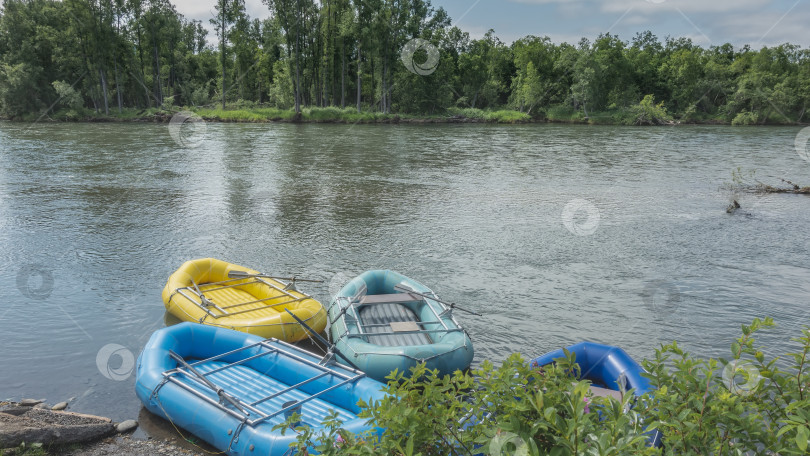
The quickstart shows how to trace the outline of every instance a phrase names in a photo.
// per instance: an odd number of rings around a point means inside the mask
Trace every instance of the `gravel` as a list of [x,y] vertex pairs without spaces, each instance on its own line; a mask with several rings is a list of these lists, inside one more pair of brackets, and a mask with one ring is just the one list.
[[61,456],[95,456],[116,455],[149,456],[157,455],[164,456],[202,456],[207,454],[200,451],[196,452],[185,448],[182,448],[170,442],[163,440],[139,440],[124,436],[119,436],[110,437],[97,442],[83,445],[81,448],[74,450],[63,449],[59,450],[50,449],[49,454]]

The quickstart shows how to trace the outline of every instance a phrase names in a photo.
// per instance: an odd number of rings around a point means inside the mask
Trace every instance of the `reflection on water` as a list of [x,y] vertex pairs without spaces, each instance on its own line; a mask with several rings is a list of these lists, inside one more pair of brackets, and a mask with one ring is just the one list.
[[154,330],[175,323],[166,315],[159,295],[168,275],[188,259],[213,256],[268,272],[325,280],[305,289],[324,303],[350,278],[369,268],[392,268],[425,283],[442,296],[486,315],[481,318],[459,313],[475,344],[476,358],[497,361],[516,351],[532,356],[584,339],[621,345],[637,358],[649,356],[657,345],[674,339],[701,356],[725,353],[740,324],[770,314],[780,326],[763,339],[784,353],[807,320],[810,289],[806,228],[810,223],[810,198],[793,195],[742,195],[738,214],[725,214],[729,195],[718,189],[737,167],[756,170],[760,180],[810,182],[810,166],[792,150],[797,128],[631,128],[545,125],[505,126],[483,125],[391,126],[209,124],[204,141],[192,148],[179,148],[164,125],[118,124],[28,125],[0,123],[0,268],[0,342],[3,346],[0,399],[34,396],[57,402],[74,396],[73,409],[125,419],[139,414],[125,351],[99,361],[98,354],[110,343],[136,356]]

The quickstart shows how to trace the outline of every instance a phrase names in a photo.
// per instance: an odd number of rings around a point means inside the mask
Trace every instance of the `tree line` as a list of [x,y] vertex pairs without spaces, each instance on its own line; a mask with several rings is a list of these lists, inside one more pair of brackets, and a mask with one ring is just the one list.
[[[626,41],[608,33],[573,44],[552,42],[549,37],[527,36],[507,45],[491,31],[476,40],[452,24],[447,12],[424,0],[263,0],[270,13],[267,19],[250,18],[242,0],[216,0],[210,21],[216,36],[211,39],[201,21],[187,19],[167,0],[6,0],[0,11],[0,113],[7,118],[66,109],[114,115],[125,110],[183,106],[250,106],[258,104],[299,111],[304,107],[336,107],[383,113],[437,114],[452,108],[513,109],[535,117],[572,116],[581,118],[640,106],[657,108],[685,120],[792,123],[805,121],[810,98],[810,50],[791,44],[755,49],[724,44],[702,48],[686,38],[666,37],[663,41],[647,30]],[[412,56],[417,63],[439,58],[428,71],[417,72],[403,60],[403,52],[414,39],[424,40]]]

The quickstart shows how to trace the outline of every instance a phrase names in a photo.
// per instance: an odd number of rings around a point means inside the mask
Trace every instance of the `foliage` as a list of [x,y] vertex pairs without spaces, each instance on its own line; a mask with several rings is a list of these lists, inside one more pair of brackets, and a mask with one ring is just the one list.
[[43,456],[48,454],[47,449],[40,443],[35,443],[29,444],[24,442],[15,448],[5,449],[0,448],[0,456]]
[[[789,44],[756,49],[725,44],[702,49],[687,38],[666,38],[663,42],[647,30],[628,42],[608,33],[574,43],[553,43],[549,37],[526,36],[506,45],[491,30],[477,40],[453,25],[447,12],[425,0],[263,0],[272,15],[266,19],[250,18],[242,0],[215,2],[211,43],[201,22],[184,18],[168,0],[97,2],[93,0],[5,0],[0,7],[0,116],[16,118],[38,117],[47,109],[67,109],[78,117],[124,116],[127,109],[171,108],[170,96],[176,106],[205,106],[216,100],[222,110],[239,100],[301,112],[305,109],[354,106],[365,122],[380,118],[377,114],[440,116],[452,107],[480,109],[495,113],[508,108],[541,120],[600,123],[657,124],[672,119],[693,122],[720,122],[738,125],[806,122],[810,99],[810,50]],[[421,63],[434,52],[439,61],[427,74],[416,74],[403,53],[415,38],[424,44],[411,57]],[[510,112],[502,121],[523,121],[523,117]],[[80,97],[64,97],[67,83]]]
[[59,98],[58,105],[74,110],[78,110],[82,108],[83,102],[81,94],[68,83],[64,81],[54,81],[52,84],[56,93]]
[[634,114],[633,124],[638,125],[656,125],[665,123],[671,120],[671,118],[668,114],[663,102],[655,105],[654,95],[647,95],[635,106],[631,110]]
[[[342,429],[335,413],[324,422],[325,429],[318,433],[307,427],[297,427],[296,455],[314,450],[323,455],[442,455],[457,454],[596,455],[775,454],[806,454],[810,432],[810,399],[806,389],[810,381],[807,364],[810,347],[810,328],[804,329],[797,353],[788,354],[789,366],[779,358],[766,359],[763,350],[755,346],[754,333],[774,325],[772,319],[754,320],[751,325],[742,325],[742,335],[731,344],[731,359],[701,359],[682,350],[676,342],[657,349],[653,358],[642,363],[657,391],[638,400],[630,389],[620,399],[591,396],[589,382],[579,379],[580,370],[574,354],[567,352],[551,366],[533,368],[515,354],[497,368],[487,361],[477,371],[440,377],[422,365],[414,368],[410,379],[397,372],[390,374],[385,398],[372,404],[361,403],[361,415],[378,427],[376,431],[354,436]],[[649,433],[655,428],[663,432],[663,448],[648,448]],[[286,429],[298,419],[293,417],[279,429]]]
[[755,113],[746,111],[742,111],[736,115],[732,121],[732,125],[752,125],[757,124],[758,120],[758,115]]

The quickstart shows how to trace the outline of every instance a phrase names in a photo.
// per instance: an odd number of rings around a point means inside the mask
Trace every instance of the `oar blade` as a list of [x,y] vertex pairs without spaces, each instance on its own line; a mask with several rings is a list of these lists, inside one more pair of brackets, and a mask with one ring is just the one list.
[[234,279],[249,278],[255,275],[251,274],[247,273],[249,272],[243,271],[232,270],[228,272],[228,277]]

